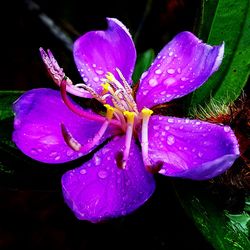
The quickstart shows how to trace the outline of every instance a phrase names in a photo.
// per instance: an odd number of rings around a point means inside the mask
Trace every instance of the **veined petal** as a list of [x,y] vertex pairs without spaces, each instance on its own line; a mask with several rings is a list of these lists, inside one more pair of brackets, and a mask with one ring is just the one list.
[[[68,147],[63,138],[61,130],[61,124],[63,123],[80,143],[84,144],[96,134],[102,124],[98,122],[88,120],[80,117],[70,111],[62,101],[59,91],[48,89],[35,89],[25,93],[14,103],[13,108],[15,114],[13,140],[23,153],[36,160],[47,163],[61,163],[73,160],[83,155],[82,154],[74,151]],[[109,136],[109,132],[107,132],[102,141]]]
[[137,102],[141,110],[144,106],[149,108],[154,106],[186,95],[199,87],[217,70],[221,63],[224,52],[224,44],[217,46],[211,46],[202,42],[196,36],[189,32],[183,32],[175,36],[172,41],[165,46],[156,58],[149,70],[142,75],[142,76],[137,94]]
[[149,157],[153,162],[162,161],[164,162],[163,168],[161,169],[160,173],[164,175],[194,179],[195,180],[202,180],[212,178],[222,173],[230,167],[239,155],[239,148],[237,140],[231,128],[227,126],[222,126],[201,121],[169,117],[161,116],[152,116],[149,122],[149,132],[148,136],[149,140]]
[[130,151],[130,155],[125,169],[119,169],[116,164],[115,155],[120,149],[124,150],[125,136],[120,137],[116,137],[99,151],[94,156],[91,160],[83,165],[79,168],[69,171],[62,176],[62,185],[64,197],[66,202],[76,215],[78,219],[91,221],[92,222],[98,222],[106,219],[113,218],[125,215],[133,211],[143,204],[151,195],[155,188],[155,183],[152,174],[148,173],[145,169],[138,146],[132,140]]
[[103,79],[108,72],[111,72],[118,79],[119,79],[116,68],[119,68],[126,80],[131,84],[131,78],[134,67],[136,56],[136,50],[132,39],[126,27],[119,21],[113,18],[107,18],[108,25],[108,29],[104,31],[92,31],[85,34],[78,39],[74,44],[74,58],[78,69],[85,83],[92,87],[99,93],[102,89],[101,84]]

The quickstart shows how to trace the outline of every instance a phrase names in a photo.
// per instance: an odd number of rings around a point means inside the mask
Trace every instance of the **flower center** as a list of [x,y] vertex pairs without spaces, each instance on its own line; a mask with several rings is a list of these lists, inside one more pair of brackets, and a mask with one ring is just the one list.
[[74,85],[78,88],[82,88],[93,96],[97,100],[103,104],[106,109],[106,117],[90,113],[78,108],[67,99],[66,88],[68,83],[67,78],[63,79],[60,85],[62,97],[65,103],[71,110],[79,115],[88,119],[103,122],[103,123],[96,135],[86,144],[82,145],[74,138],[63,124],[61,124],[61,131],[66,142],[73,150],[87,153],[93,149],[100,141],[110,124],[119,128],[125,135],[125,140],[124,149],[117,152],[116,159],[117,166],[122,169],[125,169],[129,158],[131,143],[133,135],[137,136],[138,127],[141,127],[141,144],[143,161],[148,171],[152,172],[159,171],[163,163],[152,164],[148,154],[148,123],[153,111],[147,108],[144,108],[139,112],[133,97],[133,90],[125,79],[120,70],[116,69],[121,81],[118,81],[112,73],[108,72],[105,78],[101,84],[102,88],[102,93],[100,94],[90,87],[84,84],[80,84]]
[[[61,130],[65,141],[69,147],[76,151],[79,151],[83,153],[88,153],[99,143],[109,126],[118,127],[125,135],[125,142],[124,149],[116,153],[116,163],[119,168],[124,169],[129,158],[131,142],[133,134],[137,136],[137,132],[140,125],[142,130],[141,139],[142,139],[141,143],[143,160],[147,170],[151,172],[158,171],[162,165],[162,163],[154,165],[151,162],[148,156],[148,125],[149,119],[153,112],[146,108],[143,109],[139,112],[135,101],[133,97],[133,91],[126,79],[118,68],[115,69],[121,81],[117,80],[113,74],[109,72],[106,75],[101,84],[102,88],[102,93],[97,93],[93,88],[82,83],[74,85],[72,81],[68,78],[58,64],[50,50],[47,50],[47,54],[41,47],[40,52],[43,60],[48,71],[54,81],[60,88],[62,98],[67,107],[73,112],[86,119],[101,122],[103,122],[99,130],[96,134],[87,144],[83,145],[74,138],[64,124],[61,124]],[[106,117],[86,111],[74,105],[67,96],[67,92],[80,97],[90,98],[91,96],[103,104],[107,111],[106,113]]]

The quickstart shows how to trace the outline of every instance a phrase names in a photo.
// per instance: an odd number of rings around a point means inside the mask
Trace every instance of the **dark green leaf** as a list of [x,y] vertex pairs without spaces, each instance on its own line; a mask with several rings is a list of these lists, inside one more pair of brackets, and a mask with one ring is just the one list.
[[185,210],[194,221],[199,230],[200,230],[206,239],[212,244],[215,249],[222,250],[230,250],[228,249],[241,250],[250,249],[249,232],[248,224],[250,217],[246,211],[238,214],[231,214],[219,203],[222,197],[217,194],[212,193],[211,190],[207,189],[199,184],[191,184],[182,182],[184,183],[175,183],[176,191],[180,201]]
[[134,72],[133,77],[133,82],[136,83],[138,82],[143,72],[144,72],[148,69],[152,62],[155,56],[154,50],[150,49],[146,51],[145,52],[138,56]]
[[216,9],[218,5],[219,0],[209,0],[207,1],[202,1],[201,6],[202,4],[201,10],[201,14],[200,18],[198,34],[199,38],[203,40],[203,41],[207,41],[211,28],[213,21],[213,16],[211,16],[211,13],[215,13]]
[[13,102],[18,99],[18,97],[24,92],[22,91],[0,91],[0,120],[3,120],[9,118],[13,116],[12,107]]
[[205,38],[207,43],[214,45],[221,44],[224,40],[225,44],[225,55],[221,66],[218,72],[217,72],[200,88],[192,96],[191,106],[195,106],[209,101],[211,96],[213,100],[224,102],[222,103],[227,104],[238,98],[249,77],[250,69],[250,4],[249,0],[233,1],[235,0],[219,0],[217,5],[215,0],[204,0],[203,3],[204,8],[203,11],[203,16],[201,25],[205,25],[203,29],[202,26],[200,30],[201,37]]

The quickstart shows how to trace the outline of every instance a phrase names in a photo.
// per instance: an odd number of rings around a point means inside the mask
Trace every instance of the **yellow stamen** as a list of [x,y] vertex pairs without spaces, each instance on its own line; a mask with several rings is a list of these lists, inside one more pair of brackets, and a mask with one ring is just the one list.
[[150,117],[153,113],[153,111],[147,108],[143,108],[141,112],[143,117]]
[[106,118],[109,120],[110,120],[114,117],[113,116],[115,109],[111,106],[108,104],[104,104],[104,105],[107,110]]
[[135,112],[125,111],[123,113],[126,118],[127,118],[127,122],[130,124],[133,124],[134,122]]
[[106,77],[109,81],[114,82],[115,80],[115,79],[114,75],[110,72],[109,71],[106,75]]
[[102,92],[103,95],[107,93],[108,93],[110,86],[111,85],[107,82],[100,85],[103,87],[103,94]]

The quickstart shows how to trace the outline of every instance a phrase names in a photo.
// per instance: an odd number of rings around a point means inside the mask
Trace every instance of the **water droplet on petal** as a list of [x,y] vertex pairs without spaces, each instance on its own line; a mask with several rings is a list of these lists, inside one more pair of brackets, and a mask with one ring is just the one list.
[[181,72],[181,68],[178,68],[177,71],[180,75]]
[[175,122],[174,121],[174,119],[172,118],[168,118],[168,122],[171,123]]
[[173,56],[174,52],[172,51],[171,50],[168,54],[170,57]]
[[78,153],[78,157],[80,157],[84,155],[82,154],[84,153],[80,152]]
[[86,84],[88,82],[88,78],[86,77],[84,77],[83,80]]
[[158,130],[159,129],[159,125],[155,125],[154,124],[153,129]]
[[105,154],[111,150],[108,148],[103,148],[102,151],[103,154]]
[[102,170],[98,172],[98,174],[99,178],[104,179],[108,176],[108,173],[106,171]]
[[225,132],[229,132],[230,131],[230,127],[229,126],[225,126],[224,129]]
[[96,166],[100,165],[101,161],[101,158],[97,156],[96,157],[95,155],[94,160]]
[[203,153],[202,152],[198,152],[198,156],[201,158],[203,155]]
[[156,79],[153,78],[149,80],[149,84],[151,87],[155,87],[158,83]]
[[96,64],[91,65],[95,68],[96,66]]
[[38,150],[36,149],[31,149],[31,154],[35,155],[38,154]]
[[105,72],[103,70],[97,69],[96,72],[97,74],[101,75]]
[[159,135],[158,131],[157,134],[156,132],[154,136],[156,137],[160,136]]
[[165,130],[167,131],[171,128],[169,126],[165,126]]
[[80,173],[84,175],[84,173],[85,175],[87,171],[85,170],[87,169],[82,169],[81,171],[80,169]]
[[173,68],[167,70],[168,75],[169,74],[174,74],[175,73],[175,69],[171,69]]
[[149,91],[150,90],[145,90],[141,93],[144,95],[147,95]]
[[58,155],[59,156],[55,157],[55,160],[58,161],[61,157]]
[[55,157],[59,154],[58,153],[54,151],[55,152],[52,152],[48,155],[51,157]]
[[173,145],[175,143],[175,139],[173,135],[169,135],[167,138],[167,144],[169,145]]
[[160,93],[161,95],[165,95],[166,93],[166,91],[161,91]]
[[190,78],[185,77],[181,77],[181,81],[186,81]]
[[148,71],[146,71],[141,75],[141,79],[145,78],[148,74]]
[[99,81],[99,77],[94,77],[93,80],[94,82],[98,82]]
[[155,72],[155,74],[161,74],[162,72],[162,70],[161,69],[157,69]]
[[169,79],[168,77],[165,81],[164,79],[164,84],[166,85],[170,85],[176,82],[175,78],[171,77]]

